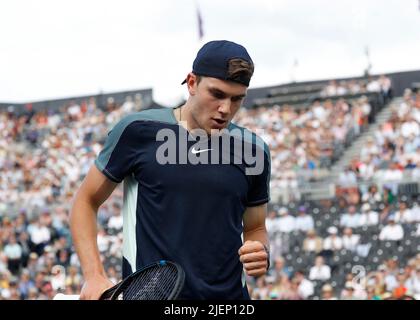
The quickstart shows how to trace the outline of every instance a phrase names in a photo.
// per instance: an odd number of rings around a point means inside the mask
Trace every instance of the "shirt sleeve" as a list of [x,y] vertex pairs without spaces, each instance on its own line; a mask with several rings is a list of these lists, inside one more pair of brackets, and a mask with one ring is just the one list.
[[112,129],[109,133],[103,148],[95,161],[96,167],[106,176],[113,181],[119,183],[129,174],[133,171],[134,166],[137,154],[138,154],[139,129],[138,122],[134,120],[129,116],[119,121]]
[[251,176],[251,183],[250,188],[248,192],[247,199],[247,206],[251,207],[260,205],[266,203],[270,201],[270,187],[271,165],[271,159],[270,152],[268,147],[264,142],[264,166],[262,172],[259,174]]

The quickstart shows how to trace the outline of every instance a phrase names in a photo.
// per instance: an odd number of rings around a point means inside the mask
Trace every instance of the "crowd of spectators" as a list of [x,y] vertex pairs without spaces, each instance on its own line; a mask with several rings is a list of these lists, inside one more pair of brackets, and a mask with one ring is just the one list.
[[390,78],[385,75],[380,75],[379,77],[375,78],[371,76],[366,80],[354,80],[356,79],[337,81],[332,79],[323,89],[320,94],[323,97],[328,97],[348,95],[365,94],[371,92],[377,92],[382,94],[384,98],[389,98],[392,94],[392,83]]
[[[57,111],[34,111],[29,104],[25,113],[18,116],[12,108],[0,113],[0,299],[52,299],[56,293],[79,294],[83,282],[79,263],[72,244],[68,221],[70,206],[74,193],[98,154],[109,130],[124,114],[142,109],[141,99],[128,97],[124,103],[118,105],[111,97],[104,108],[99,108],[93,98],[78,104],[73,101]],[[312,211],[296,202],[297,211],[293,213],[286,207],[271,210],[267,225],[271,237],[273,268],[268,275],[257,280],[249,279],[253,299],[306,299],[315,295],[316,281],[325,281],[325,293],[332,287],[331,297],[355,296],[348,287],[344,296],[336,296],[339,286],[328,283],[328,279],[334,275],[335,270],[331,263],[334,259],[334,252],[345,249],[365,258],[370,249],[355,230],[363,226],[377,226],[379,241],[393,240],[398,241],[405,239],[404,229],[398,230],[402,224],[418,225],[419,215],[417,207],[404,208],[403,204],[395,215],[390,207],[397,198],[390,191],[385,195],[372,189],[363,191],[358,198],[353,196],[338,204],[340,208],[348,208],[348,212],[343,212],[337,224],[330,224],[324,236]],[[335,149],[342,145],[349,134],[357,134],[361,127],[368,125],[367,120],[370,110],[367,100],[363,97],[350,103],[342,99],[335,102],[331,100],[317,101],[302,110],[289,106],[243,110],[237,114],[236,122],[260,134],[270,146],[272,157],[272,189],[285,188],[298,195],[297,171],[311,170],[328,166]],[[118,187],[109,199],[100,208],[98,214],[99,227],[98,246],[108,275],[115,283],[120,280],[122,247],[122,218],[121,214],[122,190]],[[302,240],[297,253],[316,254],[306,269],[291,267],[288,252],[295,249],[285,236],[297,233]],[[405,283],[408,293],[418,287],[419,257],[410,259],[412,269],[403,277],[395,274],[396,288]],[[388,274],[375,274],[378,283],[382,283]],[[366,286],[366,298],[382,296],[378,292],[371,296]],[[394,287],[385,286],[386,292],[393,292]]]
[[[10,108],[0,114],[0,291],[0,299],[51,299],[56,293],[79,294],[82,283],[79,262],[72,245],[68,221],[70,206],[74,193],[98,154],[106,136],[112,125],[127,113],[141,109],[142,105],[141,97],[137,96],[133,98],[128,96],[125,102],[118,105],[112,98],[108,99],[104,110],[98,107],[94,98],[78,104],[72,101],[58,111],[33,111],[29,104],[25,113],[19,115]],[[116,283],[119,279],[122,250],[122,218],[121,214],[122,192],[121,188],[117,188],[110,198],[101,207],[98,213],[99,229],[98,243],[107,272]]]
[[350,187],[355,185],[359,182],[371,181],[382,184],[395,193],[397,192],[397,186],[396,182],[406,179],[416,181],[420,180],[420,92],[414,92],[407,88],[404,94],[402,102],[398,104],[394,105],[390,118],[381,125],[367,141],[365,145],[361,148],[359,156],[353,159],[345,171],[340,174],[339,181],[340,185],[344,187]]
[[273,206],[269,213],[266,224],[270,239],[271,249],[272,268],[266,276],[256,280],[248,278],[254,299],[373,299],[378,300],[383,299],[420,298],[420,205],[420,197],[410,201],[396,197],[390,203],[384,202],[384,197],[372,185],[371,192],[363,193],[359,190],[360,196],[356,202],[349,202],[344,196],[337,201],[327,200],[304,205],[300,202],[295,206],[283,207]]
[[324,263],[323,259],[320,255],[316,260],[314,266],[310,268],[309,276],[307,270],[299,270],[295,272],[290,276],[281,257],[277,258],[275,266],[272,273],[258,279],[253,287],[250,289],[252,298],[259,300],[302,300],[314,298],[317,284],[321,284],[319,294],[315,299],[326,300],[394,300],[400,299],[415,300],[420,299],[420,255],[412,258],[404,268],[400,268],[398,260],[392,259],[387,260],[379,266],[377,270],[367,273],[362,269],[357,269],[358,273],[346,273],[344,286],[337,288],[333,287],[328,281],[330,278],[330,267]]
[[337,101],[327,100],[322,102],[317,100],[305,108],[299,109],[288,105],[268,107],[260,107],[250,110],[240,110],[235,118],[237,123],[259,134],[270,147],[272,159],[272,175],[271,186],[273,190],[278,190],[289,195],[287,200],[298,200],[300,196],[299,189],[304,182],[316,179],[322,170],[329,168],[333,161],[337,160],[348,143],[364,129],[368,127],[368,117],[372,110],[367,97],[363,96],[355,100],[347,101],[341,98]]

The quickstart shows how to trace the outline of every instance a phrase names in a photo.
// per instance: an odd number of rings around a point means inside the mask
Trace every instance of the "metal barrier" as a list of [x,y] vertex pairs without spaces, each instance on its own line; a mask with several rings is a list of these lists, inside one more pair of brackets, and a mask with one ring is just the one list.
[[[336,189],[341,186],[337,183],[317,182],[304,182],[298,189],[286,188],[271,188],[271,196],[272,202],[285,203],[296,200],[303,200],[301,201],[311,200],[334,199],[336,196]],[[376,185],[381,194],[385,188],[393,191],[394,194],[398,196],[414,196],[420,194],[420,182],[417,180],[408,176],[409,172],[405,172],[406,177],[402,180],[398,181],[383,181],[375,180],[361,181],[353,186],[347,186],[344,188],[356,188],[362,192],[367,191],[371,185]]]

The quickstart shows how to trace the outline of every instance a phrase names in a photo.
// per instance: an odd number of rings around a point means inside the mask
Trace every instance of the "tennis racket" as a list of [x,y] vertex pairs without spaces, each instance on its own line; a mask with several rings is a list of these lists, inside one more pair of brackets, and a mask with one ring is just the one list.
[[[185,274],[182,268],[176,262],[162,260],[151,264],[133,273],[119,283],[103,292],[99,300],[175,300],[179,295],[184,285],[185,278]],[[78,296],[66,296],[61,294],[56,296],[55,300],[70,300],[78,299]]]

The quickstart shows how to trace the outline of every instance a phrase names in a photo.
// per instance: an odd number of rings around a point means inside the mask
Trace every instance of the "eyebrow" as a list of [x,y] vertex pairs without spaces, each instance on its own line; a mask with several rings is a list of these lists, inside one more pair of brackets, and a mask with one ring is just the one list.
[[[210,91],[213,93],[219,94],[221,95],[228,96],[228,94],[221,90],[217,88],[209,88],[209,92]],[[240,95],[232,96],[232,98],[238,98],[236,99],[243,98],[247,95],[243,94],[242,94]]]

